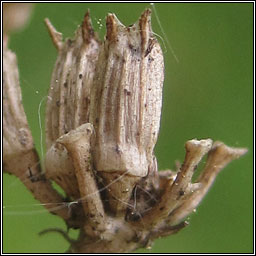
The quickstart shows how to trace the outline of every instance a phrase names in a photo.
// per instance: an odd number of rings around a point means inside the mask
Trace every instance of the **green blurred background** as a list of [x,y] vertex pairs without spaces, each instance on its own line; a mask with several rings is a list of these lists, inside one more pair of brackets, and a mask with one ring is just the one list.
[[[178,234],[157,240],[151,250],[141,250],[137,252],[163,253],[253,253],[253,140],[252,136],[253,128],[253,3],[161,3],[155,5],[162,26],[180,63],[177,63],[170,49],[165,48],[161,39],[165,57],[165,77],[162,115],[160,136],[156,147],[159,169],[173,168],[175,160],[184,160],[184,143],[191,138],[210,138],[223,141],[231,146],[246,147],[250,150],[246,156],[231,163],[218,177],[214,185],[195,213],[190,216],[190,225]],[[80,23],[86,10],[90,7],[92,19],[95,29],[103,39],[105,28],[104,20],[107,13],[113,11],[126,26],[134,23],[146,7],[150,7],[149,3],[102,3],[44,4],[35,4],[30,22],[25,29],[12,35],[9,46],[17,54],[24,105],[37,148],[40,150],[40,132],[38,120],[38,109],[40,101],[47,93],[50,79],[57,53],[51,42],[43,22],[44,17],[49,17],[55,27],[67,37],[73,36],[73,32]],[[58,234],[52,233],[39,237],[38,232],[51,227],[65,228],[64,223],[57,217],[43,211],[44,209],[15,177],[4,175],[3,249],[4,253],[62,253],[68,248],[68,243]],[[154,12],[152,22],[154,32],[163,37]],[[72,231],[71,234],[74,238],[78,233]],[[42,120],[45,111],[42,107]]]

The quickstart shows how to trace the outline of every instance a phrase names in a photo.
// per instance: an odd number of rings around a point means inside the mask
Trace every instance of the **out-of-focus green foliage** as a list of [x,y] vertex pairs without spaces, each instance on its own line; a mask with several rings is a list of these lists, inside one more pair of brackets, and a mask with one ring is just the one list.
[[[173,168],[175,160],[184,161],[184,144],[189,138],[209,138],[220,140],[231,146],[248,147],[250,151],[242,159],[234,161],[220,174],[211,190],[197,210],[190,218],[190,225],[178,234],[157,240],[151,250],[140,250],[139,252],[164,253],[248,253],[253,251],[253,170],[252,161],[253,97],[253,3],[166,3],[155,4],[162,26],[179,60],[178,64],[164,40],[160,39],[163,37],[154,12],[152,16],[153,31],[157,33],[162,44],[165,57],[165,77],[163,107],[160,136],[156,149],[158,159],[159,169]],[[40,101],[47,95],[51,74],[57,53],[51,42],[43,22],[45,17],[49,17],[55,27],[67,37],[72,36],[75,29],[81,22],[86,10],[90,8],[92,20],[95,28],[103,39],[105,28],[105,17],[108,12],[114,12],[126,26],[134,23],[149,4],[125,3],[104,3],[44,4],[36,4],[29,26],[22,31],[12,35],[9,46],[17,54],[24,105],[37,148],[40,152],[40,132],[38,120],[38,109]],[[53,233],[40,237],[36,234],[44,229],[54,227],[65,228],[64,223],[58,218],[46,212],[16,178],[4,174],[3,251],[15,253],[61,253],[67,249],[68,244],[60,235]],[[77,233],[71,232],[74,238]],[[41,112],[43,120],[44,108]]]

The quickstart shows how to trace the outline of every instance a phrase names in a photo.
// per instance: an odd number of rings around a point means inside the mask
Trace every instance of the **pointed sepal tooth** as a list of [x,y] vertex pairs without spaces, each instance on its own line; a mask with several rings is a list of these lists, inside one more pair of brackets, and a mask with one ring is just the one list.
[[85,15],[82,23],[82,36],[85,43],[88,44],[90,43],[91,39],[95,38],[95,34],[94,30],[92,26],[91,18],[90,17],[90,13],[89,8]]
[[44,21],[45,23],[51,38],[54,45],[57,49],[58,51],[61,50],[61,49],[63,45],[63,41],[62,43],[63,38],[62,37],[62,33],[58,32],[52,24],[48,18],[47,17]]
[[125,27],[117,18],[115,15],[115,14],[110,13],[107,15],[106,22],[106,30],[107,28],[106,36],[106,40],[110,41],[108,42],[115,42],[119,35],[119,31],[120,29],[124,29]]
[[147,51],[149,43],[149,40],[152,36],[151,18],[151,11],[150,9],[146,9],[142,14],[139,20],[139,26],[141,38],[141,45],[142,51],[143,53]]

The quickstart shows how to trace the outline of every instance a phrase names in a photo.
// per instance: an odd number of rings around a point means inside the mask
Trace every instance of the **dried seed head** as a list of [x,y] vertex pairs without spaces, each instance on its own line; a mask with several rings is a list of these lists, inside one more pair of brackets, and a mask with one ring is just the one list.
[[90,91],[92,86],[95,68],[97,62],[100,43],[92,28],[89,12],[87,12],[85,16],[82,25],[77,29],[74,40],[68,39],[64,42],[62,42],[62,34],[56,31],[47,18],[45,21],[54,44],[58,50],[58,56],[52,76],[46,112],[46,139],[47,149],[61,136],[83,124],[89,122]]
[[[63,44],[61,33],[57,32],[47,19],[46,23],[52,39],[59,53],[52,78],[47,105],[46,116],[46,142],[48,152],[46,156],[46,173],[47,177],[54,180],[73,198],[77,198],[77,190],[69,190],[71,186],[77,187],[71,160],[64,148],[54,144],[58,138],[84,124],[89,122],[94,125],[95,133],[91,149],[94,168],[118,198],[113,198],[110,204],[114,212],[123,212],[126,208],[136,182],[142,177],[146,176],[153,162],[153,151],[158,135],[160,122],[162,99],[162,90],[164,74],[164,67],[162,51],[152,32],[150,18],[151,12],[148,8],[134,25],[127,27],[120,23],[114,14],[109,14],[106,21],[107,25],[107,31],[104,42],[100,43],[92,28],[88,12],[85,16],[82,26],[78,28],[74,41],[69,39]],[[119,178],[112,184],[112,177],[118,177],[118,173],[134,176],[127,184],[122,183]],[[129,189],[129,193],[118,195],[119,186]],[[58,166],[58,162],[65,163]]]
[[[160,123],[163,76],[163,56],[159,45],[152,34],[150,23],[150,10],[146,10],[137,23],[129,27],[123,26],[112,13],[107,16],[107,34],[103,45],[100,44],[92,28],[87,12],[82,25],[77,31],[75,39],[62,42],[62,35],[46,20],[53,41],[59,52],[59,55],[53,75],[46,115],[47,135],[46,177],[55,180],[74,201],[69,203],[67,208],[63,208],[63,198],[53,190],[50,182],[41,173],[39,160],[33,145],[33,141],[22,105],[15,55],[9,51],[4,43],[3,91],[4,95],[3,102],[4,157],[5,171],[17,176],[46,208],[68,221],[68,226],[79,228],[81,232],[77,241],[68,240],[71,244],[70,253],[128,252],[143,246],[147,247],[156,238],[176,233],[188,224],[184,219],[189,214],[194,211],[212,184],[220,170],[230,162],[246,153],[248,149],[228,147],[221,142],[215,142],[212,146],[212,140],[191,140],[186,143],[186,155],[184,163],[177,174],[167,171],[158,173],[157,162],[153,154]],[[204,154],[208,154],[206,164],[196,183],[192,183],[192,176]],[[70,208],[72,204],[77,206],[75,211]],[[99,188],[99,182],[105,187]],[[53,204],[62,205],[53,208]],[[28,175],[28,179],[24,179],[24,175]]]
[[147,175],[148,167],[152,160],[154,147],[157,139],[160,121],[162,98],[162,90],[164,74],[164,65],[162,52],[160,46],[151,31],[150,16],[151,10],[146,10],[142,15],[138,22],[132,26],[126,27],[120,23],[114,14],[107,15],[107,34],[104,43],[101,47],[92,90],[91,100],[90,121],[94,125],[96,133],[96,138],[94,152],[94,163],[97,171],[114,172],[116,171],[123,172],[127,171],[130,175],[139,176],[143,176]]
[[92,28],[89,12],[87,12],[81,26],[77,29],[74,40],[68,39],[62,43],[62,34],[56,31],[48,19],[44,20],[47,26],[52,40],[58,51],[58,56],[52,76],[47,105],[46,110],[46,140],[47,152],[45,162],[47,178],[52,179],[63,188],[67,195],[73,198],[79,198],[80,196],[74,170],[72,161],[66,149],[55,141],[65,134],[88,122],[89,118],[90,92],[92,86],[95,68],[97,62],[100,43]]

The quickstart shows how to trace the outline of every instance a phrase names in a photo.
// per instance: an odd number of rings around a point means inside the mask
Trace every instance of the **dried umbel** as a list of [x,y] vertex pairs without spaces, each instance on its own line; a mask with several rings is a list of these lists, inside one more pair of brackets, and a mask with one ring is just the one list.
[[[107,31],[105,40],[101,42],[92,27],[88,12],[82,24],[78,29],[73,40],[62,41],[62,35],[45,19],[51,36],[58,51],[58,56],[53,73],[48,98],[46,116],[46,138],[47,152],[45,160],[45,174],[41,174],[37,161],[37,155],[22,106],[18,78],[11,52],[4,48],[4,155],[5,171],[20,177],[27,174],[31,182],[26,184],[40,202],[54,202],[62,206],[52,208],[48,206],[50,212],[57,214],[66,221],[69,228],[80,228],[80,234],[77,240],[68,239],[71,245],[69,251],[75,253],[91,253],[130,252],[138,248],[149,246],[154,239],[175,233],[187,225],[185,219],[198,205],[214,181],[218,173],[231,161],[246,153],[247,149],[231,148],[220,142],[213,143],[211,139],[191,140],[186,143],[186,156],[183,164],[176,173],[169,170],[159,172],[153,150],[156,143],[160,124],[164,71],[163,56],[160,46],[152,32],[150,21],[150,10],[146,9],[134,26],[124,27],[112,13],[107,16]],[[193,184],[192,179],[194,172],[204,155],[209,155],[202,173]],[[68,197],[62,198],[50,185],[51,180],[60,185]],[[19,159],[27,157],[21,167],[12,159]],[[11,65],[15,68],[8,71]]]

